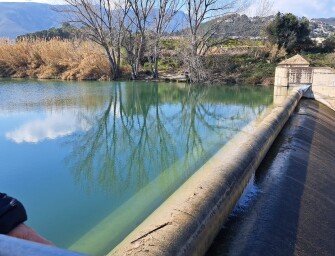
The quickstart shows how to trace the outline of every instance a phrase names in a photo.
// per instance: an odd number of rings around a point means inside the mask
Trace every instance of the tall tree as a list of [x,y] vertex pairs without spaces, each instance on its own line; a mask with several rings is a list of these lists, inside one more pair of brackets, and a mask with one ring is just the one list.
[[[77,24],[85,29],[88,37],[93,41],[103,47],[105,51],[109,61],[111,69],[111,78],[116,79],[120,77],[120,58],[121,50],[120,50],[123,33],[121,33],[123,26],[122,22],[127,14],[128,10],[128,0],[101,0],[97,1],[93,0],[64,0],[67,4],[60,11],[68,14],[68,21]],[[115,7],[123,7],[124,9],[115,12]]]
[[[223,16],[232,13],[236,13],[246,7],[248,0],[186,0],[186,7],[188,27],[188,32],[186,45],[190,45],[190,48],[186,49],[189,51],[184,56],[188,61],[190,81],[199,82],[206,79],[206,75],[202,68],[201,56],[205,55],[210,48],[218,44],[218,42],[213,39],[219,26],[224,22]],[[216,18],[217,18],[217,22],[212,22],[204,26],[203,22]]]
[[190,39],[193,54],[197,54],[202,55],[206,53],[208,49],[212,46],[212,39],[221,23],[224,22],[223,19],[218,19],[217,22],[213,23],[205,27],[201,25],[206,21],[215,18],[219,18],[230,13],[235,13],[239,11],[244,7],[245,7],[246,1],[240,0],[186,0],[187,18],[189,29]]
[[[160,42],[164,34],[168,32],[172,32],[175,28],[171,27],[171,22],[175,16],[181,8],[183,4],[183,2],[179,0],[157,0],[155,5],[155,9],[153,13],[152,22],[150,25],[150,38],[147,44],[147,57],[149,62],[149,66],[151,70],[153,78],[155,79],[159,78],[158,69],[158,62],[160,58],[161,52]],[[175,24],[178,26],[181,24]]]
[[141,59],[143,56],[143,52],[145,47],[146,41],[146,35],[149,23],[149,17],[152,13],[155,4],[155,0],[128,0],[130,6],[131,12],[128,13],[128,18],[131,22],[127,29],[128,40],[126,42],[125,47],[127,51],[129,63],[132,68],[132,79],[136,80],[138,77]]
[[279,49],[283,48],[289,53],[294,53],[298,52],[306,47],[310,45],[311,41],[309,37],[310,33],[309,23],[308,19],[304,18],[299,18],[291,13],[283,14],[279,12],[275,17],[275,19],[267,26],[266,31],[269,40],[272,44],[276,44]]
[[274,0],[254,0],[250,6],[249,11],[248,9],[247,15],[250,17],[266,17],[274,14],[273,11],[274,4]]

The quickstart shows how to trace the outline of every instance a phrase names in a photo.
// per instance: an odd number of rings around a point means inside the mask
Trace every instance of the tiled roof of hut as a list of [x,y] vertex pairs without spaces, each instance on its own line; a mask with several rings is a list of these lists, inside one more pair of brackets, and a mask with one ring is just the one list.
[[310,63],[300,55],[298,54],[290,58],[279,63],[279,65],[310,65]]

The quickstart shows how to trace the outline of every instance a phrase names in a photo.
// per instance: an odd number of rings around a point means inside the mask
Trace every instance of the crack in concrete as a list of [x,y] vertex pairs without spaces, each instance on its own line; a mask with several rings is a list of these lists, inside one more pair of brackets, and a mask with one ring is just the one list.
[[192,214],[188,213],[188,212],[177,209],[173,209],[176,211],[179,211],[180,212],[188,215],[192,217],[193,218],[195,218]]
[[156,232],[156,231],[161,229],[168,225],[170,225],[173,223],[171,222],[167,222],[165,223],[161,225],[160,225],[154,229],[146,233],[140,237],[132,241],[131,244],[132,244],[153,233]]

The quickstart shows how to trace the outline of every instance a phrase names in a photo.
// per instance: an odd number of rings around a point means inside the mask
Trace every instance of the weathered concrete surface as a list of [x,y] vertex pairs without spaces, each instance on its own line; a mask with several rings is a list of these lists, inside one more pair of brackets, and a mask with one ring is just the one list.
[[325,67],[309,67],[309,63],[299,55],[297,55],[279,64],[277,68],[276,68],[274,89],[275,103],[279,102],[286,97],[286,91],[290,89],[290,88],[299,87],[303,85],[311,85],[311,89],[309,93],[303,96],[313,99],[315,99],[320,102],[335,110],[335,70],[331,68]]
[[108,255],[203,255],[207,250],[242,193],[246,185],[266,154],[268,150],[302,97],[303,90],[297,90],[280,105],[273,108],[259,120],[252,124],[226,145],[198,171],[194,175],[145,221]]
[[335,70],[330,68],[314,68],[313,71],[313,85],[310,97],[315,99],[321,102],[334,110],[335,110]]
[[256,173],[252,191],[244,197],[244,204],[236,208],[210,249],[206,255],[335,255],[335,112],[314,100],[302,100],[298,107],[268,153],[262,164]]

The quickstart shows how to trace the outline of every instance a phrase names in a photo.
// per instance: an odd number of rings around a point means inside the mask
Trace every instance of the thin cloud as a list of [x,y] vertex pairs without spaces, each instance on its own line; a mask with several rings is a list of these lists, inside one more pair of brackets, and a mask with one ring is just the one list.
[[335,0],[322,0],[324,1],[316,0],[283,0],[279,1],[275,1],[275,10],[280,12],[287,13],[289,12],[301,17],[304,16],[310,18],[319,18],[323,17],[326,18],[330,17],[334,17],[335,15],[333,8],[335,8]]

